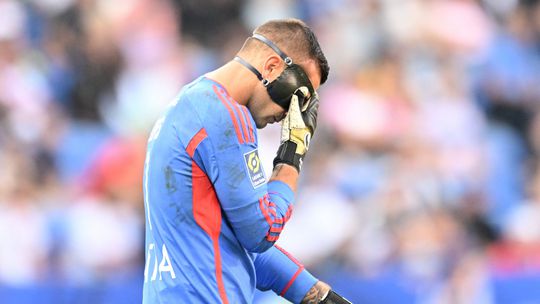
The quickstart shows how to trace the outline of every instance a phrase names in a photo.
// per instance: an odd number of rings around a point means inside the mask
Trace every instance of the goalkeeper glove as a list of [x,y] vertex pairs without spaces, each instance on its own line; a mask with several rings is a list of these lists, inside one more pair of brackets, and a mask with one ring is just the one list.
[[304,86],[296,90],[292,96],[288,112],[282,123],[281,136],[281,144],[278,150],[277,155],[273,162],[274,167],[278,164],[283,163],[291,165],[295,167],[300,172],[303,160],[308,149],[312,137],[316,127],[319,102],[317,96],[309,96],[309,89]]
[[352,303],[335,292],[336,291],[330,290],[328,294],[326,295],[324,299],[319,302],[319,304],[352,304]]

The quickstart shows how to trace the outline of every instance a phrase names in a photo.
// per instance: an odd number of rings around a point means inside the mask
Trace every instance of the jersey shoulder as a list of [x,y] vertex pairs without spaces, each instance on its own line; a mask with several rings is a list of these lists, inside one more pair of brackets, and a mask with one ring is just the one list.
[[181,94],[179,104],[186,103],[186,107],[191,109],[197,116],[208,135],[217,145],[239,144],[255,145],[256,141],[255,124],[247,108],[234,100],[222,85],[206,77],[201,77],[185,87]]

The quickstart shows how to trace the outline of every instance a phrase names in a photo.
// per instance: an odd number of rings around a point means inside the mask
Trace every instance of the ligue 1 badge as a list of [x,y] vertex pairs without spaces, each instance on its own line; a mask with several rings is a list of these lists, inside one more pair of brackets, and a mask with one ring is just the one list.
[[244,154],[244,158],[249,174],[251,182],[253,187],[256,188],[266,182],[264,171],[261,164],[257,149],[256,149]]

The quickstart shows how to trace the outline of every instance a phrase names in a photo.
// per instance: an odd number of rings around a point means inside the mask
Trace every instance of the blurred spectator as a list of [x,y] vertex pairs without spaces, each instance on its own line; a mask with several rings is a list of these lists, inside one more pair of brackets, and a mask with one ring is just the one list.
[[51,242],[47,229],[47,219],[39,198],[41,190],[38,183],[45,182],[38,179],[39,169],[36,165],[37,161],[29,157],[25,152],[16,147],[11,146],[4,149],[0,156],[0,163],[4,171],[0,191],[0,241],[4,244],[0,249],[0,280],[3,284],[27,286],[42,282],[47,274],[48,258]]

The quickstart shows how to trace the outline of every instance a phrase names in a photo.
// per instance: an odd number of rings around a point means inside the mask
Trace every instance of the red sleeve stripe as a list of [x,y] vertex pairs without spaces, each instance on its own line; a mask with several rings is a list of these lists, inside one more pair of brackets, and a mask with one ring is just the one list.
[[260,208],[267,222],[271,227],[273,223],[273,222],[268,213],[268,211],[265,205],[264,198],[264,197],[259,199],[260,204]]
[[250,142],[254,142],[251,139],[249,132],[249,128],[246,126],[248,125],[247,118],[245,115],[245,112],[241,109],[246,108],[237,102],[230,96],[228,96],[228,99],[235,109],[235,110],[238,115],[239,119],[241,123],[242,129],[244,135],[244,139],[246,143]]
[[279,238],[279,236],[275,236],[267,234],[266,239],[268,240],[266,241],[273,242],[274,242],[278,240]]
[[276,210],[276,204],[268,200],[269,198],[268,194],[266,194],[259,199],[259,203],[261,211],[264,216],[266,221],[270,227],[266,235],[267,241],[273,242],[277,240],[284,227],[285,223],[287,222],[291,215],[292,211],[292,206],[289,206],[284,216],[282,217],[278,216]]
[[222,89],[218,89],[217,85],[213,85],[213,87],[214,91],[219,98],[222,103],[227,109],[228,111],[234,126],[238,140],[240,144],[243,144],[244,142],[243,136],[240,130],[237,119],[233,110],[230,105],[224,97],[225,96],[222,95],[227,93]]
[[273,233],[281,233],[282,229],[283,231],[283,226],[277,227],[272,226],[270,229],[270,232]]
[[248,133],[250,141],[251,142],[255,142],[254,131],[251,121],[251,118],[247,111],[247,108],[244,106],[241,107],[243,111],[248,124]]
[[278,239],[284,227],[285,226],[280,226],[278,227],[271,227],[269,231],[267,233],[267,239],[271,237]]
[[249,142],[249,137],[246,126],[246,122],[243,111],[242,110],[236,101],[233,101],[230,97],[229,99],[233,104],[238,114],[239,120],[240,120],[240,124],[242,124],[242,132],[244,135],[244,140],[245,142]]
[[293,209],[293,205],[289,205],[289,206],[285,215],[285,221],[288,221],[290,218],[292,214]]
[[278,245],[274,245],[274,247],[275,247],[282,252],[292,261],[297,265],[300,267],[303,267],[303,265],[295,258],[288,252],[279,246]]
[[[278,224],[283,224],[283,218],[277,216],[276,209],[275,211],[276,205],[276,204],[268,200],[268,195],[264,195],[262,199],[264,204],[265,209],[266,212],[273,216],[273,223]],[[286,216],[289,211],[288,209],[286,214]]]
[[247,135],[246,125],[245,121],[243,117],[243,113],[239,106],[240,105],[229,96],[227,96],[227,99],[229,103],[232,107],[240,122],[243,138],[245,142],[248,142]]
[[192,138],[188,144],[186,148],[186,150],[190,157],[193,158],[194,154],[195,151],[199,144],[207,137],[207,133],[205,129],[201,128]]
[[281,292],[280,295],[281,296],[283,297],[288,290],[292,285],[298,276],[304,269],[304,268],[302,265],[295,273],[293,276]]

